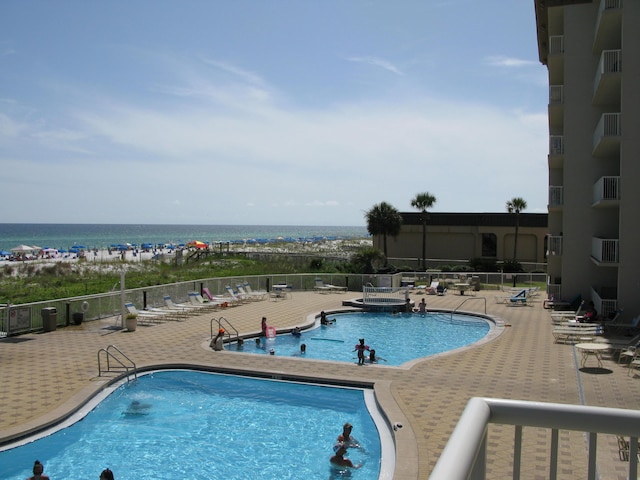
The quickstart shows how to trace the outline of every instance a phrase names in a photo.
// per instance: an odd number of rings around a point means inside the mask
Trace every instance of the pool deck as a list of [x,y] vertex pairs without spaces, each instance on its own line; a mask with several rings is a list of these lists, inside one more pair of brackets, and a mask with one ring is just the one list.
[[[411,299],[417,303],[424,295],[430,308],[455,309],[467,298],[486,298],[487,313],[505,325],[501,334],[480,345],[414,362],[407,368],[352,364],[212,351],[208,346],[212,317],[224,316],[243,334],[258,333],[262,316],[279,329],[305,325],[309,314],[342,309],[342,300],[357,297],[358,292],[334,293],[294,292],[288,299],[277,301],[258,301],[219,311],[194,315],[183,321],[141,326],[134,332],[115,329],[117,319],[113,318],[60,328],[51,332],[0,339],[0,364],[2,383],[0,391],[0,439],[2,443],[47,424],[76,409],[114,377],[98,376],[97,351],[113,344],[131,358],[138,367],[195,365],[200,367],[262,372],[272,377],[295,376],[375,385],[376,393],[390,423],[401,423],[405,426],[394,433],[397,453],[395,480],[427,479],[469,399],[476,396],[637,409],[640,404],[640,377],[627,374],[627,369],[606,356],[602,370],[595,368],[595,360],[591,359],[590,368],[580,369],[580,357],[573,346],[554,343],[549,312],[542,308],[542,295],[528,306],[511,306],[494,302],[495,295],[504,296],[504,292],[480,291],[473,297],[450,293],[444,296],[412,294]],[[510,476],[513,436],[513,427],[493,426],[489,429],[487,478],[506,478]],[[585,434],[561,431],[558,479],[586,478]],[[526,429],[522,479],[548,478],[549,432],[537,429]],[[598,465],[600,479],[625,479],[628,462],[620,461],[615,436],[599,436]],[[478,313],[484,312],[484,301],[466,301],[462,309]],[[403,335],[400,325],[396,334]]]

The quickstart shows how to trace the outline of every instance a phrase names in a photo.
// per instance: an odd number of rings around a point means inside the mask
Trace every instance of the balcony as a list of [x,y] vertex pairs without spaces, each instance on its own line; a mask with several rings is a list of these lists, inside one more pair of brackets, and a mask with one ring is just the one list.
[[622,71],[621,50],[606,50],[602,52],[594,80],[594,89],[593,104],[597,106],[608,106],[620,109],[621,95]]
[[547,256],[551,257],[552,256],[561,256],[563,248],[563,236],[557,236],[549,235],[547,242]]
[[563,89],[563,85],[549,85],[549,96],[548,113],[549,127],[550,131],[559,130],[561,131],[563,126],[564,104]]
[[558,211],[562,210],[563,202],[563,186],[549,186],[549,196],[548,211]]
[[619,239],[605,239],[596,237],[592,237],[592,249],[591,258],[598,266],[618,266],[619,258]]
[[620,176],[603,176],[593,185],[593,207],[614,207],[619,206],[620,200],[620,191],[619,187],[620,181]]
[[551,135],[549,138],[549,157],[548,161],[550,169],[558,169],[563,168],[564,148],[564,137],[561,135]]
[[593,155],[597,157],[606,157],[619,156],[620,151],[621,129],[621,113],[604,113],[595,129],[593,137]]
[[618,309],[617,298],[617,287],[591,287],[591,298],[597,311],[600,312],[600,315],[605,318],[610,314]]
[[564,35],[554,35],[549,37],[549,49],[548,53],[547,64],[550,72],[550,76],[553,72],[559,72],[563,71],[564,63]]
[[623,0],[601,0],[595,30],[593,48],[593,53],[597,54],[604,49],[621,48],[622,10]]
[[549,471],[544,477],[554,479],[561,473],[562,461],[559,454],[560,430],[585,432],[588,448],[588,469],[586,479],[593,480],[597,478],[597,465],[596,458],[599,434],[619,435],[630,438],[629,449],[628,480],[637,480],[638,455],[638,433],[640,429],[640,411],[612,408],[486,398],[476,398],[469,401],[430,476],[430,480],[460,480],[464,479],[481,480],[486,478],[487,451],[492,448],[488,439],[489,425],[514,425],[513,452],[502,451],[498,454],[513,456],[513,479],[521,478],[523,463],[526,471],[526,461],[529,455],[539,455],[538,448],[528,449],[523,440],[524,427],[541,428],[548,429],[551,447],[549,454]]

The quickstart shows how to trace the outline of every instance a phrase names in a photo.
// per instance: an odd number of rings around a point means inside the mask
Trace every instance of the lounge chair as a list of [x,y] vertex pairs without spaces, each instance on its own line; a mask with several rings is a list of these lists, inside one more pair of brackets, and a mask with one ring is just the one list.
[[519,305],[527,305],[528,293],[527,289],[523,289],[514,295],[508,296],[496,296],[495,299],[496,303],[501,303],[510,305],[514,306]]
[[555,299],[553,295],[543,302],[543,308],[550,308],[556,311],[577,310],[579,305],[583,303],[582,299],[581,294],[577,294],[572,300],[568,301]]
[[331,293],[331,289],[329,286],[325,285],[322,279],[320,278],[316,278],[315,280],[315,284],[314,288],[315,292],[320,293]]
[[325,284],[322,279],[318,278],[315,279],[316,287],[315,285],[316,290],[324,288],[328,289],[331,292],[345,292],[347,291],[347,287],[338,286],[330,284]]
[[226,306],[234,306],[240,303],[239,301],[227,296],[214,296],[210,291],[208,287],[204,287],[202,290],[203,293],[210,302],[215,303],[223,307]]
[[581,301],[575,311],[555,311],[550,314],[552,321],[557,322],[566,321],[570,319],[575,319],[579,316],[581,311],[584,304],[584,300]]
[[636,333],[639,328],[640,330],[640,315],[634,318],[628,323],[611,322],[605,326],[608,333],[627,334],[631,334]]
[[139,324],[150,323],[157,323],[171,319],[169,313],[153,312],[146,310],[138,310],[133,303],[125,303],[125,307],[128,313],[137,316],[138,322]]
[[429,286],[425,288],[425,293],[431,295],[436,295],[437,293],[437,289],[439,285],[440,282],[438,281],[432,281],[430,285]]
[[190,303],[190,305],[197,309],[199,309],[203,311],[217,309],[219,306],[219,304],[214,302],[205,302],[203,298],[199,293],[195,292],[189,292],[188,296]]
[[242,284],[237,284],[236,287],[239,294],[247,298],[252,301],[261,300],[264,298],[262,294],[250,293],[244,289],[244,288]]
[[446,294],[447,290],[446,286],[444,285],[438,285],[436,289],[436,294],[440,296],[442,296]]
[[563,325],[554,327],[552,334],[554,338],[554,343],[567,343],[590,342],[594,341],[595,337],[602,334],[602,326],[592,324],[588,325],[576,323],[572,325]]
[[255,295],[263,297],[261,298],[263,299],[267,297],[269,293],[265,290],[253,290],[248,282],[245,281],[243,285],[245,285],[244,286],[245,291],[251,295]]
[[187,315],[195,310],[195,307],[187,304],[178,303],[174,303],[172,299],[168,294],[163,297],[166,306],[162,309],[176,314],[181,317],[186,317]]
[[243,295],[239,292],[235,292],[230,285],[226,285],[225,288],[229,297],[233,299],[235,301],[239,303],[245,303],[250,301],[251,300],[248,296],[244,295]]

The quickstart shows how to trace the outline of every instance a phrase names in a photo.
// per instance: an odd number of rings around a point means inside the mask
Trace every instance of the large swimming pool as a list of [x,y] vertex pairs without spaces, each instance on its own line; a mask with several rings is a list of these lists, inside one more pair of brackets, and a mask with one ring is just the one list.
[[[398,366],[415,359],[453,350],[476,342],[486,336],[491,327],[489,321],[482,317],[442,312],[423,314],[401,314],[362,312],[329,314],[328,319],[336,319],[334,324],[326,326],[317,324],[314,328],[303,331],[300,336],[280,335],[274,338],[261,338],[259,346],[252,340],[247,340],[241,348],[234,344],[228,345],[227,350],[249,353],[269,354],[272,349],[275,355],[300,357],[315,359],[357,363],[357,357],[354,348],[359,339],[363,338],[370,349],[375,349],[380,364]],[[306,346],[305,354],[301,353],[301,344]]]
[[[118,387],[81,421],[31,443],[0,452],[0,478],[4,480],[22,480],[30,476],[34,460],[39,459],[52,479],[96,479],[104,468],[111,468],[118,480],[148,479],[179,480],[208,478],[223,479],[319,479],[334,478],[391,479],[393,472],[393,449],[390,435],[377,415],[373,393],[367,390],[331,387],[180,370],[158,372],[140,377],[137,381]],[[365,465],[360,469],[345,473],[331,467],[329,461],[334,443],[345,421],[354,425],[353,436],[360,441],[363,449],[349,449],[348,457]]]

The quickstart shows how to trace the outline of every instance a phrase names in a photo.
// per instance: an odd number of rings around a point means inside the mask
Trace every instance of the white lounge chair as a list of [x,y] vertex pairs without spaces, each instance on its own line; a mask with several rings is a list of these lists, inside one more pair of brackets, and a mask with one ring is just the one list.
[[436,295],[437,293],[437,289],[440,283],[439,281],[432,281],[430,285],[429,286],[425,288],[425,293],[431,295]]
[[210,302],[218,304],[222,307],[227,306],[234,306],[240,304],[239,300],[233,298],[228,296],[218,296],[211,294],[211,293],[208,287],[204,287],[202,290],[204,294],[209,301]]
[[260,294],[250,293],[244,289],[243,285],[241,284],[237,284],[236,287],[239,294],[253,301],[262,300],[263,296]]
[[244,282],[244,288],[246,292],[252,295],[262,296],[262,300],[268,296],[268,292],[265,290],[253,290],[248,282]]
[[315,287],[316,291],[321,290],[327,290],[330,292],[345,292],[347,291],[347,287],[338,286],[330,284],[325,284],[321,278],[316,278],[315,281]]
[[147,323],[157,323],[171,319],[168,313],[153,312],[146,310],[138,310],[133,303],[125,303],[125,307],[128,314],[136,315],[138,319],[138,323],[142,324]]

